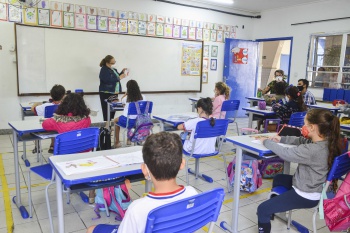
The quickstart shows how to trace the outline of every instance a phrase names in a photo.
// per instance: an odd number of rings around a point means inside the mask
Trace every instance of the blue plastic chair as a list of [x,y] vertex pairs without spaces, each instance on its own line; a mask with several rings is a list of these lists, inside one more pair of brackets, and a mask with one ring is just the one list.
[[158,233],[181,232],[194,232],[209,223],[210,223],[208,233],[211,233],[218,218],[225,194],[224,190],[222,188],[218,188],[211,191],[205,192],[188,198],[164,205],[154,209],[148,214],[145,233]]
[[[229,125],[230,123],[234,123],[236,124],[237,134],[239,135],[238,123],[236,122],[236,118],[239,108],[240,104],[240,100],[225,100],[222,105],[222,106],[219,119],[223,119],[222,115],[224,111],[226,114],[225,118],[229,120]],[[233,118],[227,116],[229,112],[233,112]]]
[[[64,133],[57,135],[55,139],[54,152],[54,156],[59,155],[66,154],[70,154],[84,152],[91,150],[95,151],[98,145],[99,133],[99,128],[95,127],[80,129]],[[33,167],[31,167],[28,173],[28,198],[30,213],[30,217],[32,217],[31,185],[30,172],[32,172],[38,175],[44,179],[51,181],[46,187],[45,192],[48,211],[51,229],[51,232],[54,232],[53,227],[50,205],[49,200],[48,190],[51,185],[55,183],[53,169],[50,164],[46,164]],[[69,194],[69,189],[67,193]],[[68,201],[69,204],[69,198]]]
[[[350,172],[350,152],[347,152],[341,155],[340,155],[335,158],[331,169],[328,174],[327,177],[325,184],[323,188],[322,193],[326,193],[330,184],[332,183],[332,180],[341,178],[341,177],[349,172]],[[292,211],[289,211],[288,217],[287,228],[288,229],[290,229],[290,225],[291,223],[297,228],[299,232],[309,232],[307,228],[296,222],[291,220]],[[288,191],[285,187],[279,186],[275,186],[277,187],[272,188],[268,198],[272,198],[272,196],[280,195],[285,192]],[[317,233],[316,223],[316,219],[317,213],[319,208],[323,208],[323,203],[320,201],[319,205],[315,208],[313,216],[313,232]]]
[[[199,173],[199,159],[205,157],[215,156],[219,154],[223,143],[225,139],[225,137],[227,130],[229,121],[225,119],[217,119],[214,126],[210,126],[210,120],[206,120],[198,122],[195,129],[194,134],[194,139],[191,152],[190,153],[184,150],[182,151],[185,156],[186,162],[186,182],[189,186],[189,177],[188,173],[195,175],[196,179],[199,177],[210,183],[214,182],[212,178],[204,174]],[[198,139],[211,138],[216,136],[218,146],[214,152],[209,154],[195,154],[195,150],[194,152],[196,141]],[[195,157],[195,171],[194,171],[188,167],[188,160]],[[226,159],[224,155],[222,155],[224,162],[224,169],[226,173],[227,167]],[[227,175],[225,175],[228,187],[229,188],[228,178],[227,180]]]
[[[290,117],[288,125],[294,126],[297,127],[302,127],[304,124],[304,119],[306,115],[307,112],[294,112],[296,113],[292,113],[291,117]],[[269,122],[276,122],[277,124],[277,131],[279,131],[279,130],[281,119],[266,119],[265,122],[264,129],[264,133],[267,133],[267,127]]]
[[[120,121],[116,124],[120,127],[124,129],[123,132],[123,138],[124,146],[126,146],[126,138],[127,130],[132,128],[133,127],[135,123],[135,119],[130,119],[130,116],[133,115],[137,115],[137,112],[135,102],[131,102],[128,106],[128,112],[126,122],[122,122]],[[139,104],[141,114],[146,114],[148,114],[151,118],[151,115],[153,107],[153,102],[149,101],[138,101],[138,106]],[[148,105],[148,109],[147,113],[146,112],[147,105]]]

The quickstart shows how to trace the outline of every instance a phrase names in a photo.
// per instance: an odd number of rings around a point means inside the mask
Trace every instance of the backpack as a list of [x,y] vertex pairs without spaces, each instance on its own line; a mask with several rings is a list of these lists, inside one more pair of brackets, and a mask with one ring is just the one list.
[[[258,161],[256,160],[243,160],[242,163],[241,172],[241,176],[239,180],[240,182],[240,190],[249,192],[250,193],[255,192],[262,184],[262,178],[260,174],[260,172],[258,168]],[[232,187],[234,186],[235,177],[235,159],[228,165],[227,169],[227,173],[229,178],[229,182]]]
[[260,174],[261,174],[262,178],[272,178],[279,174],[283,174],[284,166],[284,160],[281,159],[277,157],[273,157],[271,158],[270,158],[263,160],[260,161],[258,166]]
[[95,202],[95,206],[94,210],[97,216],[97,217],[93,219],[93,220],[101,218],[99,211],[106,211],[106,204],[108,208],[108,209],[116,214],[115,220],[120,221],[124,218],[125,214],[126,211],[131,202],[131,199],[127,188],[125,184],[121,184],[123,185],[109,186],[111,187],[101,188],[96,190]]
[[109,129],[102,127],[100,129],[99,138],[99,142],[98,146],[97,151],[104,150],[112,149],[111,148],[111,134]]
[[145,111],[143,114],[141,113],[139,103],[135,101],[135,106],[137,111],[137,115],[134,126],[130,129],[128,129],[127,135],[128,139],[132,142],[142,142],[146,140],[147,136],[149,136],[153,127],[153,124],[149,114],[149,106],[150,102],[147,102],[146,106]]
[[279,129],[278,135],[281,136],[295,136],[299,137],[302,136],[301,129],[298,127],[293,126],[285,124],[284,124],[280,130]]

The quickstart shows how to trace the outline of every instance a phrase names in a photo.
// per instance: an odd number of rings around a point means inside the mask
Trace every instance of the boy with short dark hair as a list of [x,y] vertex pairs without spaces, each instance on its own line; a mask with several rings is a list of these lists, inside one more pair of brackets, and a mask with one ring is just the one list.
[[160,206],[179,200],[198,194],[194,187],[188,186],[185,187],[176,183],[176,177],[179,170],[185,168],[185,161],[182,156],[182,142],[180,137],[176,134],[164,132],[159,133],[150,135],[147,139],[142,150],[144,163],[141,166],[142,171],[146,179],[152,181],[154,185],[154,192],[151,192],[146,196],[137,200],[133,201],[126,212],[126,214],[120,225],[112,225],[102,224],[95,226],[88,227],[87,233],[144,233],[148,215],[150,211]]
[[309,85],[309,81],[305,79],[300,79],[299,78],[297,87],[301,94],[302,94],[305,105],[316,105],[316,101],[314,96],[308,89]]

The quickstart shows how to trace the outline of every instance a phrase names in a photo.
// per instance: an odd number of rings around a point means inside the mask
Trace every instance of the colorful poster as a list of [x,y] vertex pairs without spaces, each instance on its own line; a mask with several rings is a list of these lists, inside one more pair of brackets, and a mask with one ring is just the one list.
[[128,23],[128,33],[131,34],[137,34],[138,32],[138,21],[136,20],[129,20]]
[[231,51],[233,54],[233,61],[231,61],[235,64],[247,64],[248,62],[248,48],[244,48],[234,47]]
[[111,32],[118,32],[118,20],[117,18],[113,18],[109,17],[108,22],[108,31]]
[[38,9],[38,25],[46,26],[50,26],[50,10],[48,9]]
[[182,43],[182,56],[181,71],[181,75],[184,76],[195,76],[200,75],[201,64],[202,54],[202,45],[186,43]]
[[51,11],[51,26],[56,27],[62,27],[62,11],[51,10],[50,13]]
[[118,26],[119,32],[122,33],[127,33],[128,31],[128,20],[124,19],[119,19]]
[[73,4],[65,3],[63,5],[63,11],[67,12],[74,13],[74,5]]
[[196,34],[196,40],[203,40],[203,29],[201,28],[197,28],[196,31],[197,29]]
[[217,36],[217,31],[215,30],[211,30],[210,33],[210,41],[216,42]]
[[97,19],[96,15],[87,15],[87,29],[92,30],[96,30],[97,28]]
[[107,31],[108,29],[108,17],[106,16],[98,16],[97,19],[97,27],[99,31]]
[[7,17],[8,19],[7,14],[8,10],[7,9],[7,4],[5,3],[0,3],[0,20],[7,21]]
[[75,13],[78,14],[86,14],[86,6],[82,5],[75,5]]
[[48,0],[39,0],[41,1],[37,4],[37,8],[46,9],[50,9],[50,5]]
[[156,35],[159,36],[164,36],[164,24],[162,23],[157,23],[156,26]]
[[63,27],[68,28],[73,28],[75,27],[74,18],[74,13],[72,12],[64,12],[63,15]]
[[208,72],[209,68],[209,58],[203,58],[203,68],[202,66],[203,72]]
[[211,57],[217,57],[218,55],[218,46],[214,45],[212,45],[211,48]]
[[87,18],[85,14],[80,14],[76,13],[75,16],[75,27],[76,29],[85,30],[87,29],[86,22]]
[[204,45],[203,50],[203,57],[209,57],[209,45]]
[[147,25],[145,21],[139,21],[138,24],[139,25],[138,28],[138,34],[142,35],[146,35],[147,31],[147,29],[146,25]]
[[188,39],[192,40],[195,40],[196,38],[196,28],[195,27],[191,27],[189,28]]
[[38,19],[37,16],[37,8],[25,8],[24,11],[24,23],[27,24],[32,25],[36,25],[38,24],[37,19]]
[[210,64],[210,70],[216,71],[217,69],[217,59],[211,59]]
[[22,20],[22,9],[13,5],[9,4],[11,5],[8,5],[8,20],[11,22],[16,22],[20,23]]
[[223,31],[217,31],[217,40],[215,41],[219,42],[223,42]]
[[151,22],[148,22],[147,25],[147,35],[150,36],[154,36],[155,34],[156,28],[155,23]]
[[203,29],[203,40],[205,41],[209,41],[210,39],[210,30],[208,29]]
[[186,26],[182,26],[181,29],[181,38],[184,39],[188,39],[188,27]]
[[172,37],[173,35],[173,25],[171,24],[165,24],[164,27],[164,37]]
[[173,38],[180,38],[181,30],[181,26],[179,25],[174,25],[173,28]]
[[54,11],[62,11],[62,3],[60,2],[55,1],[51,1],[50,4],[50,9]]

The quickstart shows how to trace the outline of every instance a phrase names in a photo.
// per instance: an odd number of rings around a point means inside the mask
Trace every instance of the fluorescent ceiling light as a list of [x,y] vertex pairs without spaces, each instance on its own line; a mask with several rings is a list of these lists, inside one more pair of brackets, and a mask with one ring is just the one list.
[[234,0],[211,0],[209,1],[223,4],[230,4],[230,5],[234,3]]

